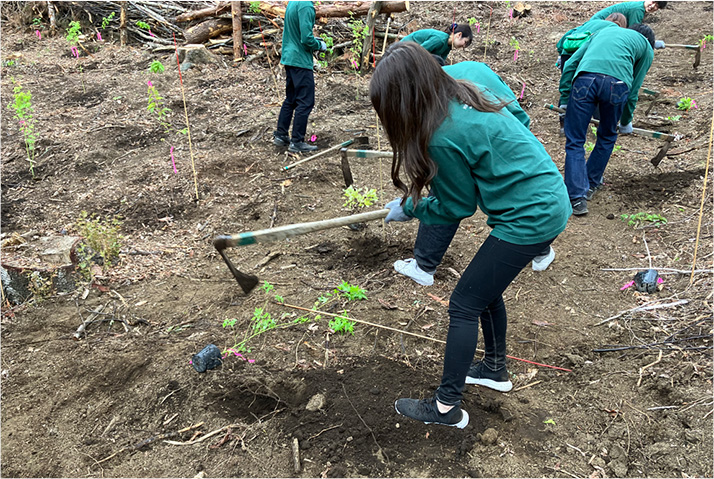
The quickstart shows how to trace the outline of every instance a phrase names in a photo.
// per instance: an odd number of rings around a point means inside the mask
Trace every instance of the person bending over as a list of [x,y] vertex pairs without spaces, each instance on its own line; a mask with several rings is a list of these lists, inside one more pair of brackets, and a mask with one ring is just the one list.
[[[392,181],[404,196],[388,203],[389,213],[385,221],[408,221],[415,217],[426,224],[452,224],[472,215],[479,208],[488,216],[487,224],[493,229],[463,274],[450,298],[448,331],[441,384],[433,397],[426,399],[400,398],[395,403],[396,412],[416,420],[465,428],[470,416],[460,406],[464,384],[479,384],[506,392],[512,387],[506,367],[506,312],[502,294],[517,275],[532,259],[546,249],[566,226],[571,210],[562,176],[540,142],[505,106],[504,102],[484,92],[473,83],[451,77],[433,60],[424,48],[411,42],[398,42],[390,47],[376,68],[370,83],[370,98],[393,148]],[[484,336],[485,353],[482,361],[473,362],[478,339],[479,317]],[[423,199],[422,190],[429,187],[433,195]]]
[[[560,81],[560,104],[566,108],[564,124],[566,158],[564,172],[565,181],[575,216],[588,214],[587,204],[602,184],[602,178],[619,133],[627,134],[633,131],[632,122],[640,88],[653,60],[654,33],[648,25],[638,24],[627,29],[617,28],[608,29],[605,34],[594,36],[579,49],[568,62]],[[600,113],[596,143],[586,163],[584,147],[591,117],[597,107]]]
[[418,30],[404,37],[401,42],[414,42],[419,44],[423,47],[430,53],[441,56],[445,61],[452,48],[466,48],[472,43],[473,35],[470,26],[466,25],[461,25],[453,23],[444,31],[429,29]]

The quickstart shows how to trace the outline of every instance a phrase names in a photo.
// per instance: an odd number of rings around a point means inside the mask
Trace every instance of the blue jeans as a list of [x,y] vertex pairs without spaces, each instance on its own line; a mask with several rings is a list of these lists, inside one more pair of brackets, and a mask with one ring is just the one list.
[[293,125],[291,141],[295,143],[304,141],[309,116],[314,106],[315,100],[315,87],[313,70],[285,65],[286,81],[286,97],[282,105],[278,119],[276,134],[280,136],[287,136],[291,121],[292,120]]
[[[582,73],[573,82],[571,94],[565,117],[564,130],[566,138],[566,154],[564,176],[565,183],[571,200],[585,197],[589,188],[599,186],[618,136],[618,124],[629,95],[629,87],[623,82],[611,76],[593,73]],[[600,111],[600,123],[597,130],[597,141],[586,163],[584,146],[589,128],[589,122],[597,106]]]
[[554,238],[545,242],[529,245],[517,245],[489,235],[463,274],[450,298],[449,310],[450,322],[447,336],[441,384],[437,392],[437,399],[444,404],[451,405],[460,403],[468,370],[473,360],[478,340],[479,317],[484,338],[485,350],[483,362],[489,369],[496,371],[506,366],[506,342],[507,316],[502,294],[524,267],[535,257],[548,249]]

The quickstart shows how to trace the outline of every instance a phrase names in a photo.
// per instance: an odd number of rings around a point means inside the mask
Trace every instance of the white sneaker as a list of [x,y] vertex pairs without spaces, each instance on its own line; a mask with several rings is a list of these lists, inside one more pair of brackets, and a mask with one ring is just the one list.
[[551,264],[555,257],[555,253],[553,248],[549,246],[549,251],[546,255],[536,256],[532,261],[532,269],[535,271],[543,271]]
[[395,271],[412,279],[420,285],[429,286],[433,285],[434,282],[433,273],[428,273],[422,270],[418,265],[415,259],[412,258],[404,260],[397,260],[394,264]]

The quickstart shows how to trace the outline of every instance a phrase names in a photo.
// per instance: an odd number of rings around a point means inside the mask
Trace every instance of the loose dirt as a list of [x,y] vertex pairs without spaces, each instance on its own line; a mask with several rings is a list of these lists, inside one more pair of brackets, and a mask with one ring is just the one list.
[[[274,286],[244,295],[211,244],[215,236],[346,215],[339,155],[332,154],[285,172],[281,167],[297,160],[270,142],[282,98],[267,64],[194,67],[183,74],[194,154],[192,160],[186,136],[166,132],[146,109],[148,79],[165,99],[173,125],[183,129],[183,103],[174,56],[108,44],[80,60],[81,74],[65,40],[4,29],[2,37],[2,228],[5,239],[12,232],[37,236],[72,234],[81,211],[123,219],[120,263],[101,272],[92,285],[2,308],[2,471],[6,477],[347,477],[712,477],[711,273],[688,274],[699,237],[697,269],[712,269],[712,192],[703,190],[712,108],[712,50],[707,47],[697,70],[692,70],[693,53],[676,49],[658,50],[644,86],[662,92],[648,118],[643,114],[650,103],[643,99],[635,113],[635,126],[683,135],[657,169],[648,162],[664,143],[644,138],[621,137],[588,217],[573,219],[554,244],[556,259],[545,273],[525,269],[505,293],[509,317],[508,349],[516,357],[572,370],[568,372],[510,360],[515,389],[507,395],[469,385],[463,405],[473,419],[465,431],[424,425],[397,415],[392,404],[399,396],[426,397],[440,384],[443,343],[356,323],[353,335],[331,332],[327,314],[319,318],[286,305],[310,308],[345,280],[366,290],[367,300],[332,298],[319,309],[443,341],[447,335],[449,294],[489,231],[481,212],[464,221],[431,287],[421,287],[392,271],[393,261],[411,256],[417,222],[385,226],[375,221],[358,230],[339,228],[275,243],[228,249],[238,268]],[[532,129],[562,171],[565,141],[557,135],[557,116],[542,106],[557,101],[556,41],[561,34],[607,5],[602,2],[533,2],[530,17],[510,20],[505,2],[412,2],[412,11],[396,15],[399,23],[441,29],[453,19],[477,18],[481,28],[469,50],[452,52],[450,61],[485,60],[509,84],[532,119]],[[368,98],[369,77],[335,69],[316,74],[316,106],[307,131],[323,149],[360,134],[368,135],[373,148],[389,149]],[[659,37],[669,43],[693,44],[713,31],[711,2],[674,2],[648,18]],[[254,337],[240,356],[231,353],[220,367],[199,375],[188,361],[209,342],[229,349],[249,331],[256,308],[263,308],[281,326]],[[32,92],[39,142],[35,179],[30,176],[21,135],[6,106],[12,101],[13,79]],[[387,160],[351,159],[356,186],[377,189],[380,206],[395,197]],[[620,288],[651,263],[665,280],[652,295]],[[619,217],[639,213],[662,215],[668,224],[628,224]],[[79,341],[72,334],[101,305],[104,321],[90,324]],[[694,98],[699,108],[678,112],[676,102],[683,96]],[[154,58],[168,66],[164,74],[147,73]],[[301,471],[294,470],[293,443],[298,441]],[[22,254],[22,248],[6,246],[3,259]],[[520,57],[514,62],[510,38],[519,39]],[[701,232],[698,228],[701,196],[705,201]],[[170,144],[178,172],[172,172]],[[195,201],[194,162],[199,200]]]

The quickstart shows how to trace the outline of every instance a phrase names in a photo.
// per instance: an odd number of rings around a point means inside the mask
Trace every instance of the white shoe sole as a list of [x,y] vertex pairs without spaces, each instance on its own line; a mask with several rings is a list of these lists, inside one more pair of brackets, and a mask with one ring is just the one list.
[[505,382],[501,381],[496,381],[488,379],[482,378],[473,378],[467,376],[466,380],[466,384],[473,385],[478,385],[482,386],[501,392],[508,392],[513,389],[513,385],[510,380]]
[[420,270],[423,274],[418,277],[416,277],[409,273],[417,272],[413,269],[419,265],[411,266],[413,262],[417,261],[413,259],[411,261],[403,260],[397,260],[394,264],[394,270],[398,273],[411,279],[417,283],[424,286],[431,286],[434,282],[433,275],[429,275],[429,274]]
[[534,258],[532,262],[532,269],[535,271],[544,271],[553,261],[555,257],[555,253],[553,248],[551,247],[548,254],[543,257],[542,259],[538,260],[538,257]]
[[[460,429],[464,429],[468,424],[470,419],[468,413],[464,410],[462,410],[462,420],[455,424],[449,424],[437,422],[420,421],[426,424],[435,424],[447,426],[452,427],[456,427]],[[396,412],[401,415],[405,417],[409,417],[410,419],[414,419],[409,416],[402,414],[398,409],[395,401],[394,407]]]

